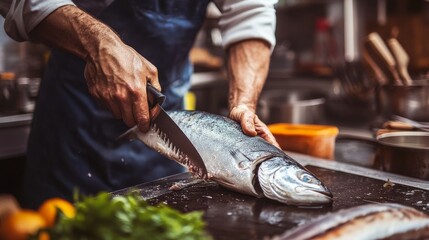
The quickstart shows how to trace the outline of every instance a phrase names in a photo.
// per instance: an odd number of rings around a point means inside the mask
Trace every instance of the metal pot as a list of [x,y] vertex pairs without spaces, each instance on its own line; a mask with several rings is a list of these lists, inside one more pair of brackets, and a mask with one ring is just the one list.
[[298,89],[271,89],[263,92],[261,95],[258,108],[258,114],[262,121],[268,124],[281,122],[288,123],[298,123],[315,124],[322,123],[324,118],[325,112],[324,105],[325,107],[325,99],[324,94],[316,90]]
[[40,78],[33,78],[21,77],[17,79],[18,98],[17,101],[17,109],[22,113],[26,113],[33,112],[35,107],[35,98],[38,94],[39,87],[40,83]]
[[422,121],[426,122],[429,121],[429,79],[424,80],[414,80],[412,84],[408,86],[398,85],[390,85],[380,86],[377,91],[378,107],[383,115],[388,118],[394,115],[398,115],[418,121]]
[[[429,180],[429,132],[410,131],[410,132],[401,131],[399,132],[389,132],[378,135],[376,139],[372,138],[349,135],[339,135],[336,140],[336,149],[347,152],[336,152],[335,156],[335,160],[341,161],[389,172],[425,180]],[[353,149],[352,144],[358,146],[358,149]],[[347,144],[347,149],[344,144]]]
[[377,141],[379,144],[378,150],[376,156],[376,163],[382,170],[395,173],[426,180],[429,180],[429,132],[391,132],[382,134],[377,137]]

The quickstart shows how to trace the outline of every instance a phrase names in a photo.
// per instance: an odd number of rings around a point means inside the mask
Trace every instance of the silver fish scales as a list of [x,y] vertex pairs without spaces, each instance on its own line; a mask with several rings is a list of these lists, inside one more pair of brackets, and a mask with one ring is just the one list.
[[281,235],[273,237],[272,240],[346,240],[353,239],[357,240],[398,239],[429,239],[429,216],[424,213],[413,208],[398,204],[390,203],[378,203],[373,204],[367,204],[337,211],[319,217],[288,231]]

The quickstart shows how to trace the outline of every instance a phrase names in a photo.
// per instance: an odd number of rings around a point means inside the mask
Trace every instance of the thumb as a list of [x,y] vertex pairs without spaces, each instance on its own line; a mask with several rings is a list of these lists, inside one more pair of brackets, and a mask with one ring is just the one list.
[[257,134],[256,128],[255,125],[255,116],[252,112],[248,111],[246,111],[242,114],[242,118],[240,120],[241,126],[245,134],[251,136],[256,136]]

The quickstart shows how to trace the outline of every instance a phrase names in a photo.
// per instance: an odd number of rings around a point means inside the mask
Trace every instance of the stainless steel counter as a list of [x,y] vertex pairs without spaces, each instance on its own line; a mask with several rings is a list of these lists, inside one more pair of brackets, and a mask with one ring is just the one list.
[[226,77],[226,72],[218,71],[214,71],[212,72],[208,72],[194,73],[191,77],[190,82],[191,80],[191,88],[207,87],[208,86],[219,83],[226,82],[227,76]]
[[[191,78],[191,89],[195,94],[197,98],[197,109],[199,110],[211,112],[223,115],[227,114],[228,88],[226,73],[222,71],[216,71],[214,72],[205,72],[193,74]],[[25,155],[28,137],[30,130],[30,126],[32,114],[19,114],[21,115],[6,116],[0,117],[0,159]],[[332,81],[328,79],[321,79],[292,77],[288,74],[283,72],[270,71],[265,89],[297,87],[310,87],[319,89],[326,92],[334,91],[334,87]],[[329,121],[324,124],[336,125],[340,127],[340,133],[344,133],[348,135],[354,135],[370,137],[371,135],[364,121],[359,121],[359,126],[349,126],[343,121]]]
[[26,152],[28,138],[30,131],[30,127],[32,116],[31,112],[27,114],[24,114],[0,117],[0,159],[2,159],[20,156],[25,156]]

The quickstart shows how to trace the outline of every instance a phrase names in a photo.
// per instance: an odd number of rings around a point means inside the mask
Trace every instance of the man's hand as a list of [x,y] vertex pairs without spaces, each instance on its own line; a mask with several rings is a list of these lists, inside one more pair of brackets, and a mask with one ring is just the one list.
[[88,57],[85,69],[85,75],[90,93],[93,96],[102,103],[112,112],[113,116],[119,119],[122,118],[126,125],[131,126],[138,125],[139,129],[144,132],[149,129],[150,117],[146,92],[146,83],[150,82],[156,89],[161,90],[158,81],[157,69],[152,64],[130,47],[124,44],[118,44],[119,46],[113,48],[111,47],[102,48],[95,56]]
[[43,20],[30,34],[31,39],[65,50],[81,58],[86,61],[85,76],[90,93],[110,110],[115,118],[121,118],[130,127],[137,124],[140,130],[144,132],[149,129],[150,118],[146,92],[146,83],[149,82],[160,91],[156,67],[130,47],[123,43],[119,37],[107,26],[74,6],[69,5],[59,8]]
[[274,145],[279,148],[280,147],[275,138],[272,134],[268,128],[265,123],[262,122],[254,112],[244,105],[239,106],[235,107],[230,111],[229,117],[234,120],[240,123],[244,133],[250,136],[254,136],[258,135],[265,139],[268,142]]
[[258,98],[264,84],[267,75],[271,51],[269,46],[265,41],[255,39],[238,42],[229,47],[228,70],[230,80],[229,89],[230,94],[229,99],[229,117],[241,124],[244,133],[251,136],[259,135],[270,143],[278,147],[279,146],[274,137],[265,124],[259,119],[255,113]]

